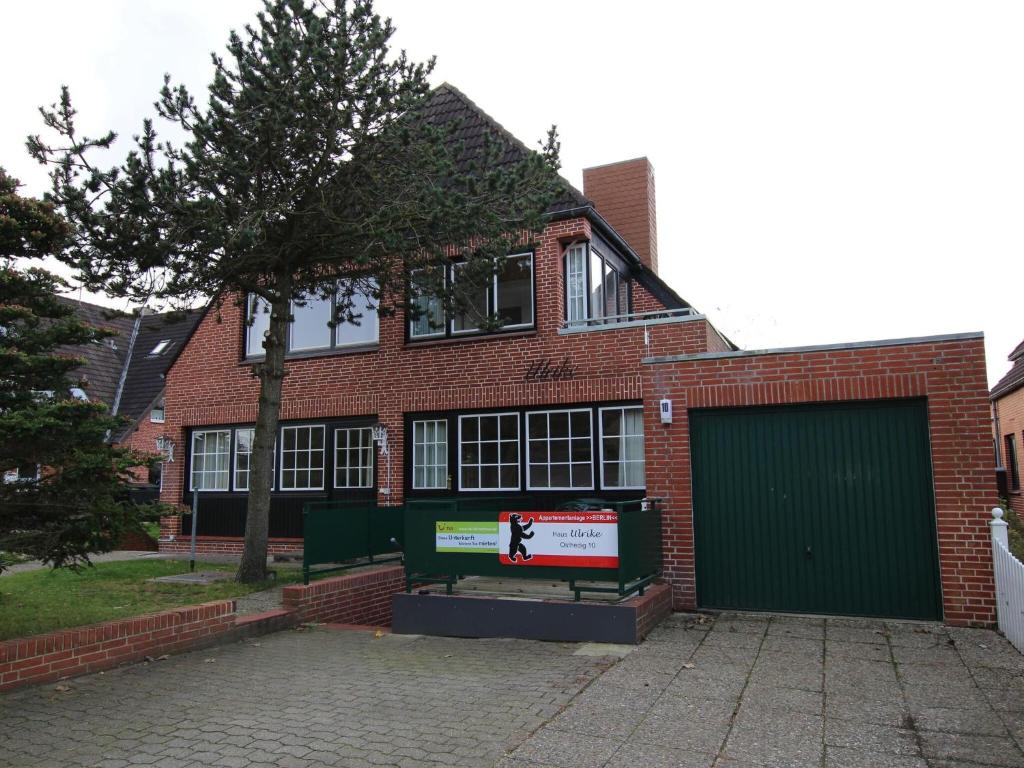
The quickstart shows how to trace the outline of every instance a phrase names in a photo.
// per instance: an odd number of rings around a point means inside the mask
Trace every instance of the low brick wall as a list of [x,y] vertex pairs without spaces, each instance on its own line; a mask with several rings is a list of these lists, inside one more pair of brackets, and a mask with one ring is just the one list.
[[154,614],[117,620],[25,638],[0,642],[0,691],[113,668],[124,663],[140,661],[146,657],[201,647],[216,642],[235,626],[235,605],[233,599],[174,609]]
[[672,591],[670,585],[663,583],[658,583],[645,588],[645,595],[635,597],[624,604],[636,607],[636,632],[638,641],[643,639],[665,618],[672,613]]
[[295,612],[299,619],[304,622],[333,623],[378,626],[390,626],[392,619],[392,595],[403,590],[405,586],[405,571],[402,565],[388,565],[376,568],[315,581],[308,585],[288,585],[283,588],[283,609]]

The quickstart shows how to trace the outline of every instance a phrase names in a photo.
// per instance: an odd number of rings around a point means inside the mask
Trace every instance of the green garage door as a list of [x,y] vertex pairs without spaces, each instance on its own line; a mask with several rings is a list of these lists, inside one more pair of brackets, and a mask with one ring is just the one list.
[[690,415],[697,592],[700,607],[930,619],[941,619],[941,611],[926,404],[922,401],[890,401],[691,411]]

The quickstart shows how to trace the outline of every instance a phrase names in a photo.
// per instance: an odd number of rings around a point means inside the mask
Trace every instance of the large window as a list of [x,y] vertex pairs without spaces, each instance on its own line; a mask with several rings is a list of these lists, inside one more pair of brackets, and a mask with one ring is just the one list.
[[520,452],[519,416],[515,413],[459,416],[459,453],[460,489],[472,491],[497,490],[520,490]]
[[[409,330],[409,335],[411,339],[431,338],[446,335],[445,326],[445,316],[442,299],[427,286],[429,273],[419,270],[413,273],[410,282],[411,299],[416,308],[416,317],[410,317]],[[447,277],[440,270],[436,275],[442,281]]]
[[211,491],[227,491],[229,487],[229,467],[231,434],[230,430],[204,430],[193,432],[191,450],[191,475],[190,490]]
[[252,448],[255,432],[254,428],[235,429],[234,490],[239,491],[249,491],[249,482]]
[[1007,477],[1010,490],[1019,491],[1021,487],[1020,480],[1020,476],[1015,434],[1008,434],[1004,436],[1005,454],[1005,461],[1007,473]]
[[578,409],[527,413],[527,439],[528,489],[568,490],[593,489],[593,474],[591,409]]
[[601,483],[603,488],[630,489],[645,489],[645,467],[643,429],[643,414],[641,406],[600,408],[601,474]]
[[[499,258],[495,264],[493,276],[473,295],[468,297],[468,305],[445,320],[441,298],[417,283],[417,274],[413,275],[410,283],[412,298],[418,310],[416,318],[409,318],[409,339],[415,340],[480,333],[485,327],[485,320],[496,318],[499,330],[513,330],[533,327],[535,322],[535,303],[532,252]],[[464,264],[455,262],[449,269],[445,277],[454,285],[463,277]]]
[[413,471],[412,484],[414,489],[444,489],[448,487],[448,455],[447,420],[413,421]]
[[622,273],[622,266],[616,260],[591,245],[579,244],[567,249],[565,255],[565,289],[566,319],[571,324],[581,324],[604,319],[608,322],[619,320],[630,313],[630,292],[629,281]]
[[283,490],[322,490],[324,486],[324,425],[283,427],[281,431],[281,471],[279,487]]
[[373,488],[374,449],[371,427],[362,428],[344,428],[335,430],[335,446],[334,487],[339,488]]
[[[334,319],[343,295],[336,294],[327,298],[315,295],[306,295],[291,304],[292,321],[290,325],[287,342],[288,353],[303,353],[362,346],[377,343],[379,336],[378,312],[372,298],[358,291],[347,302],[351,306],[343,315],[351,314],[353,320],[334,324]],[[245,336],[245,350],[247,358],[264,356],[263,339],[269,327],[269,305],[262,299],[250,295],[247,305],[246,317],[248,323]]]

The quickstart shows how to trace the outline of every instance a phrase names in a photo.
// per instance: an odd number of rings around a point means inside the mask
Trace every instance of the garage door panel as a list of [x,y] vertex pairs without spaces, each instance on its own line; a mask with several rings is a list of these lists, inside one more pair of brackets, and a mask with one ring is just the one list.
[[922,400],[696,411],[690,412],[698,597],[701,606],[710,607],[923,618],[938,618],[940,610],[926,410]]

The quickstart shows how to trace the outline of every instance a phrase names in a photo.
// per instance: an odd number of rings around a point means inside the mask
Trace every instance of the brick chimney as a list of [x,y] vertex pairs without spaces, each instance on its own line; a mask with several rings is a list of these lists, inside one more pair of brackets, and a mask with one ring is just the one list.
[[655,189],[653,168],[646,157],[583,169],[583,192],[595,205],[597,212],[602,215],[633,249],[647,266],[657,273],[658,269]]

